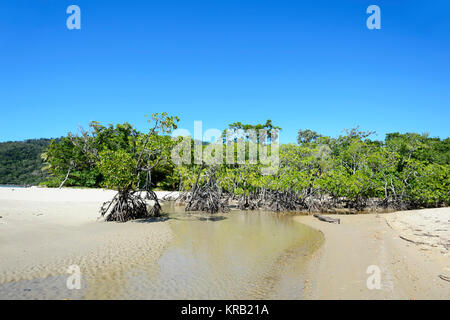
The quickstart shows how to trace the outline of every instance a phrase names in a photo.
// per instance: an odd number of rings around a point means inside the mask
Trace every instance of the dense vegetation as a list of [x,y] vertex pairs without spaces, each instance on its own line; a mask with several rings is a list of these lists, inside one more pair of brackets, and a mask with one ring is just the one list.
[[[450,138],[443,140],[413,133],[402,134],[398,133],[387,134],[385,141],[371,140],[372,132],[363,132],[355,128],[336,138],[324,136],[310,130],[299,130],[298,145],[292,144],[280,145],[280,166],[278,172],[272,175],[261,175],[261,164],[223,165],[215,169],[215,176],[222,193],[238,201],[238,207],[242,209],[254,209],[263,208],[276,211],[293,210],[323,211],[350,210],[360,210],[381,208],[402,209],[448,205],[450,201]],[[182,189],[187,191],[195,188],[199,165],[176,167],[182,178]],[[199,185],[209,183],[210,168],[203,168],[204,173],[199,175]]]
[[[131,187],[141,188],[146,184],[147,174],[140,173],[136,174],[130,170],[137,161],[137,154],[148,134],[140,133],[128,123],[104,126],[96,122],[91,122],[89,131],[82,130],[80,135],[75,135],[71,133],[57,141],[52,141],[42,156],[46,163],[44,170],[49,172],[49,178],[41,185],[49,187],[69,186],[99,188],[97,187],[112,188],[121,186],[122,181]],[[151,179],[147,182],[153,187],[158,187],[164,189],[172,189],[176,187],[176,182],[172,178],[174,165],[170,160],[171,140],[170,136],[156,134],[152,135],[148,145],[158,150],[158,154],[164,154],[164,161],[160,160],[152,170]],[[115,176],[119,172],[123,172],[124,176]],[[147,160],[153,162],[155,155]]]
[[[51,178],[44,184],[48,186],[60,186],[67,185],[93,187],[100,186],[118,191],[112,200],[104,203],[100,211],[107,221],[118,221],[122,222],[133,219],[159,216],[161,207],[152,186],[159,181],[151,178],[165,172],[170,164],[170,152],[177,141],[171,139],[169,135],[176,127],[177,117],[172,117],[163,112],[162,114],[153,114],[149,121],[150,127],[148,133],[144,134],[139,132],[127,123],[105,127],[96,122],[91,122],[89,131],[81,130],[80,135],[70,134],[59,141],[53,141],[43,155],[47,164],[45,168],[51,173]],[[147,200],[154,201],[151,207],[147,206]],[[167,176],[163,181],[168,181]]]
[[0,143],[0,184],[27,185],[37,185],[47,179],[47,173],[42,170],[44,162],[41,155],[49,145],[51,140],[49,139],[38,139],[34,140],[29,140],[18,142],[4,142]]
[[[129,124],[103,126],[96,122],[92,123],[90,132],[84,132],[79,136],[70,135],[50,144],[44,156],[50,177],[44,185],[56,187],[63,182],[68,186],[105,187],[121,190],[134,190],[159,188],[186,191],[181,198],[187,203],[187,209],[215,212],[226,209],[230,203],[234,203],[241,209],[268,209],[276,211],[292,210],[333,211],[338,209],[359,210],[381,207],[399,209],[448,205],[450,201],[450,139],[432,138],[425,134],[408,133],[404,134],[396,133],[387,134],[384,141],[372,139],[373,133],[352,129],[337,137],[324,136],[311,130],[300,130],[298,134],[298,144],[285,144],[280,146],[280,160],[278,170],[273,174],[265,175],[260,172],[266,167],[262,162],[259,148],[257,164],[249,164],[248,151],[253,143],[245,136],[246,160],[241,164],[223,164],[211,166],[198,163],[175,165],[170,156],[175,143],[167,134],[175,127],[173,119],[165,114],[160,120],[172,119],[164,127],[149,134],[140,133]],[[272,130],[277,129],[269,120],[264,124],[251,125],[235,122],[228,127],[233,130],[248,129],[267,129],[270,138]],[[139,150],[147,148],[144,170],[135,167],[143,166]],[[150,147],[144,143],[149,138]],[[201,145],[204,150],[209,145]]]

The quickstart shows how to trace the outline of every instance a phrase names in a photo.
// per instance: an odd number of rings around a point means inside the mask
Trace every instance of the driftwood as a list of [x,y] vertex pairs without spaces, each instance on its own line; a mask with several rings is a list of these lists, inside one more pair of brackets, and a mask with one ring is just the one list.
[[312,215],[321,221],[332,223],[335,223],[340,224],[340,219],[328,217],[327,217],[317,214]]
[[400,238],[406,241],[413,243],[417,245],[427,245],[427,243],[423,242],[415,241],[407,238],[403,236],[399,235],[399,239]]
[[439,275],[439,278],[445,281],[450,282],[450,277],[445,276],[443,275]]

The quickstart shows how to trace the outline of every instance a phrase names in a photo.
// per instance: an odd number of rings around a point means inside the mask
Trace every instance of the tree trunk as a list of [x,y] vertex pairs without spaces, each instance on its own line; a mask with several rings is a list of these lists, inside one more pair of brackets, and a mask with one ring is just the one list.
[[61,189],[67,180],[69,176],[72,169],[72,165],[70,165],[68,169],[68,171],[66,175],[64,180],[62,182],[59,187],[59,189]]

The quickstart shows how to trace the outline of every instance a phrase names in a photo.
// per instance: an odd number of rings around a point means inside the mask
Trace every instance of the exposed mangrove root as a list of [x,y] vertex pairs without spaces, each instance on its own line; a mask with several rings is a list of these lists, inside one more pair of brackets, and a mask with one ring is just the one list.
[[237,202],[238,209],[243,210],[266,210],[278,212],[285,211],[291,211],[317,213],[323,212],[328,213],[345,213],[367,211],[390,210],[402,210],[415,208],[415,206],[399,199],[387,199],[367,198],[349,199],[342,197],[335,197],[331,195],[322,194],[314,190],[308,189],[301,193],[295,192],[291,190],[272,190],[262,189],[250,193],[247,195],[241,195],[234,198]]
[[236,196],[235,190],[230,190],[226,193],[222,192],[217,182],[214,169],[209,168],[206,174],[206,178],[203,185],[199,184],[201,170],[198,172],[197,181],[190,192],[181,193],[176,201],[176,204],[186,204],[185,211],[204,211],[214,213],[220,211],[228,211],[227,203],[233,202],[238,210],[263,210],[279,212],[339,213],[355,213],[365,211],[371,212],[412,209],[417,208],[416,204],[409,202],[403,198],[369,198],[359,197],[355,199],[350,199],[322,193],[321,189],[307,188],[300,192],[294,191],[293,189],[275,190],[260,188]]
[[143,192],[145,198],[143,199],[152,201],[148,207],[147,205],[148,212],[151,216],[156,217],[160,216],[162,210],[157,196],[155,192],[151,190],[144,190],[146,191],[141,191],[141,197]]
[[261,208],[262,206],[262,204],[259,198],[255,199],[253,197],[242,195],[244,196],[240,196],[238,200],[237,207],[241,210],[257,210]]
[[[108,201],[103,204],[100,210],[101,215],[105,218],[105,221],[110,221],[125,222],[130,220],[154,217],[160,216],[161,211],[161,207],[155,193],[149,189],[145,191],[135,191],[129,192],[123,191],[119,191],[111,201]],[[146,204],[148,199],[152,201],[151,205]]]
[[203,185],[199,185],[200,170],[196,183],[192,191],[188,196],[188,200],[184,211],[204,211],[212,214],[219,212],[229,212],[228,202],[223,197],[221,189],[218,185],[216,175],[216,171],[215,167],[210,167],[206,173],[206,181]]
[[189,202],[190,196],[190,192],[181,192],[178,197],[177,197],[175,201],[175,205],[184,205],[184,206]]

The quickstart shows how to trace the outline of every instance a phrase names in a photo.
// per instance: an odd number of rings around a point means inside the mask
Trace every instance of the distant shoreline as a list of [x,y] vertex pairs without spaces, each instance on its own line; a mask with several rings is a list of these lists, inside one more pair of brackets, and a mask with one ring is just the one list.
[[30,187],[32,186],[21,185],[17,185],[8,184],[4,185],[0,185],[0,188],[23,188]]

